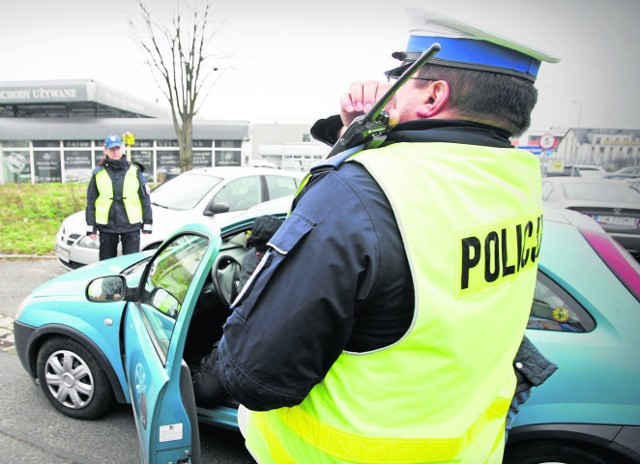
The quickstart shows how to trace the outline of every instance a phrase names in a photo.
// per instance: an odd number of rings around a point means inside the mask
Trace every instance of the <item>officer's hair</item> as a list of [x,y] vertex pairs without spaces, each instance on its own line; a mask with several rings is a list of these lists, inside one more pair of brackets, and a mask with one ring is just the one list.
[[[448,81],[450,88],[450,96],[449,103],[453,111],[462,119],[502,128],[514,136],[524,133],[531,123],[531,113],[537,101],[538,93],[532,82],[525,79],[496,73],[427,64],[418,73],[416,77],[443,80]],[[425,86],[429,84],[428,80],[423,82]]]

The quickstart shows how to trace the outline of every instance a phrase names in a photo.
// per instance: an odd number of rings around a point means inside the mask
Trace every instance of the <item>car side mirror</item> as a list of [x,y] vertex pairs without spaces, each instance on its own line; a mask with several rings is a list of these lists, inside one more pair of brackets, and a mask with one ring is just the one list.
[[93,280],[89,283],[86,289],[86,296],[89,301],[98,302],[104,302],[121,301],[125,300],[126,292],[127,290],[125,278],[119,275],[115,275],[113,276],[101,277]]
[[219,203],[212,202],[205,208],[204,215],[207,216],[213,216],[216,214],[229,212],[230,208],[229,204],[224,202],[217,202]]
[[162,288],[155,288],[151,294],[151,304],[156,308],[174,319],[176,319],[181,308],[180,301],[174,296],[166,290]]

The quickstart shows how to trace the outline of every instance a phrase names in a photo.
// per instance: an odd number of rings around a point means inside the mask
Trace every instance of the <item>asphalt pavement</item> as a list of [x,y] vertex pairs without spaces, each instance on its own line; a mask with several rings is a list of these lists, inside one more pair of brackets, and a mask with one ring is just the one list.
[[54,257],[12,256],[0,255],[0,303],[0,350],[5,352],[14,351],[13,323],[21,302],[34,288],[50,279],[66,272]]

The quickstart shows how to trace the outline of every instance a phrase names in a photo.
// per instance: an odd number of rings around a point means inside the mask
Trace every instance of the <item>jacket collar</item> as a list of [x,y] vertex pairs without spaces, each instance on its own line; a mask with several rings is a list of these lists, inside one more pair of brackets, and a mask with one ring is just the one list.
[[424,119],[399,124],[389,132],[385,144],[400,142],[443,142],[485,146],[500,148],[512,148],[513,146],[509,140],[510,134],[506,131],[487,125],[470,122],[454,120]]

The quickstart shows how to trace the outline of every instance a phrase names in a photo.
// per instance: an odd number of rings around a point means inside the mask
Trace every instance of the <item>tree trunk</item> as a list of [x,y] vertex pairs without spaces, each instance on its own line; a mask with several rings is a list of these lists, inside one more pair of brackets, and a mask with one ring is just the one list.
[[179,148],[180,152],[179,157],[181,172],[185,172],[191,170],[193,167],[193,157],[192,153],[193,145],[192,137],[193,129],[192,118],[188,117],[183,120],[181,133],[179,139]]

